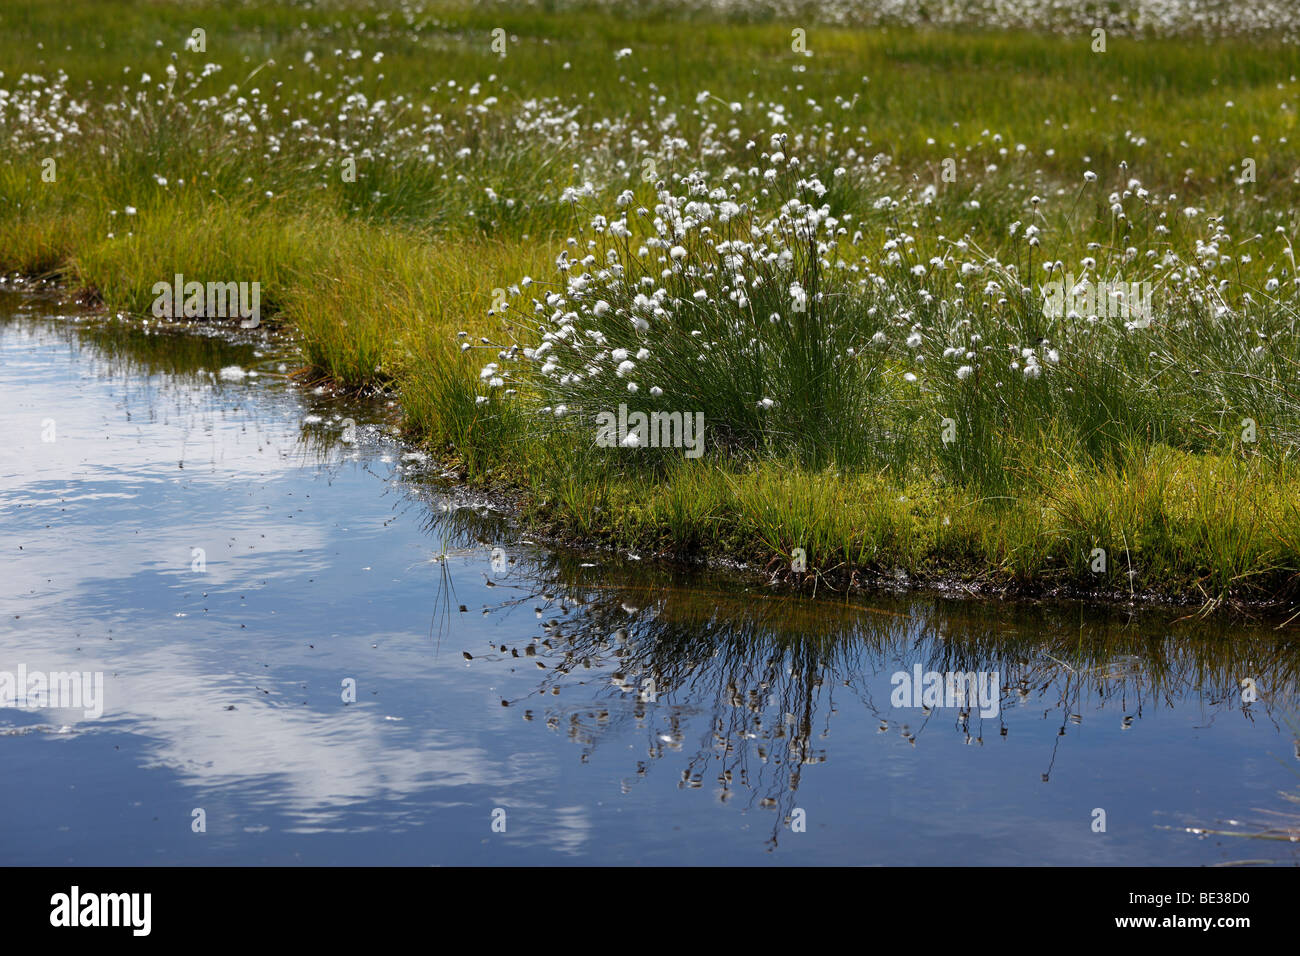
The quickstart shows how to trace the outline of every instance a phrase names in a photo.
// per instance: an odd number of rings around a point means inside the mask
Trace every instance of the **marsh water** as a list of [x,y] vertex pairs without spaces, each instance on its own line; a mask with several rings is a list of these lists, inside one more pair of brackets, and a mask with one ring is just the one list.
[[[506,513],[462,490],[396,439],[389,402],[346,403],[290,380],[292,347],[76,314],[39,295],[0,295],[0,673],[102,673],[102,702],[81,709],[15,700],[0,712],[0,862],[8,864],[735,864],[1206,864],[1298,860],[1296,843],[1224,836],[1286,827],[1300,783],[1296,631],[1221,619],[1197,623],[1183,611],[981,601],[934,595],[788,597],[747,578],[666,569],[643,554],[562,551],[533,543]],[[994,695],[969,704],[900,699],[901,677],[933,672],[987,674]]]

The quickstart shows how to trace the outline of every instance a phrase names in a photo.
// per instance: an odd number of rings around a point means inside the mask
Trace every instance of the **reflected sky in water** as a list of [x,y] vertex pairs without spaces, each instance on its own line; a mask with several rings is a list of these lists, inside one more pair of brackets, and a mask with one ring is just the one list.
[[[1113,612],[937,597],[786,598],[740,581],[655,567],[617,554],[560,552],[535,545],[501,512],[448,484],[393,437],[393,409],[383,400],[348,405],[288,382],[285,347],[61,316],[49,301],[0,296],[0,596],[0,669],[103,671],[106,703],[98,719],[73,710],[0,708],[7,785],[0,792],[0,862],[12,864],[288,863],[515,864],[580,863],[715,864],[1184,864],[1299,859],[1294,844],[1188,834],[1187,827],[1250,831],[1277,824],[1299,786],[1296,630],[1178,620],[1182,611]],[[921,670],[998,672],[997,714],[894,706],[892,676]],[[1242,704],[1241,678],[1255,678],[1261,699]],[[194,809],[205,811],[206,833],[191,831]],[[1093,832],[1094,808],[1106,810],[1106,832]],[[493,809],[505,810],[505,833],[492,831]]]

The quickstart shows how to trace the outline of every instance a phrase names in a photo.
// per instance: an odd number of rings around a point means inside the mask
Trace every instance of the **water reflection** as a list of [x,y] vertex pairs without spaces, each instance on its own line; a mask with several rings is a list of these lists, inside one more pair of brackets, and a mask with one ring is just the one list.
[[[1050,783],[1063,739],[1096,721],[1127,731],[1155,712],[1196,703],[1203,728],[1228,717],[1264,721],[1280,733],[1296,705],[1300,649],[1291,638],[1265,628],[1238,628],[1227,638],[1221,622],[1186,621],[1167,631],[1168,614],[1101,611],[1081,605],[1064,608],[927,597],[820,600],[725,589],[725,581],[702,586],[699,576],[526,549],[490,581],[506,597],[484,604],[482,613],[536,617],[534,634],[496,646],[495,653],[473,658],[486,666],[527,661],[538,669],[536,686],[505,703],[566,736],[586,761],[607,737],[640,739],[630,786],[667,758],[680,788],[710,788],[720,801],[773,809],[772,847],[790,827],[804,773],[829,759],[833,724],[869,721],[877,733],[897,735],[915,749],[941,733],[972,747],[1009,735],[1012,725],[1050,745],[1042,751],[1041,782]],[[983,717],[979,706],[898,708],[891,700],[892,675],[921,672],[998,674],[997,718]],[[454,524],[466,544],[488,541],[473,508],[441,511],[431,525],[442,532]],[[1259,690],[1258,701],[1244,701],[1240,682],[1248,676]],[[1300,737],[1291,742],[1300,760]]]

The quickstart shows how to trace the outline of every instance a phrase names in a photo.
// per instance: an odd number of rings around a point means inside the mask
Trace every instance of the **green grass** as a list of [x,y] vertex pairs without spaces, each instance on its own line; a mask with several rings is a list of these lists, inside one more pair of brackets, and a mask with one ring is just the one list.
[[[905,574],[1039,590],[1061,587],[1206,600],[1294,598],[1300,569],[1300,374],[1294,253],[1300,48],[1260,35],[1197,39],[1111,34],[1105,54],[1091,52],[1089,33],[807,26],[810,58],[791,51],[791,23],[606,5],[522,8],[440,2],[408,10],[355,0],[320,5],[76,2],[56,5],[17,0],[0,13],[0,270],[53,277],[98,294],[108,308],[148,316],[158,280],[259,281],[264,316],[291,327],[311,374],[353,389],[393,389],[401,398],[407,431],[476,481],[516,492],[528,520],[561,536],[666,556],[743,559],[807,584]],[[593,447],[592,413],[628,400],[623,377],[598,374],[565,383],[497,352],[535,347],[558,326],[531,302],[558,279],[556,255],[584,256],[591,241],[600,266],[615,261],[680,303],[643,335],[628,323],[635,288],[601,292],[614,308],[598,320],[581,293],[565,304],[616,347],[650,346],[635,403],[662,387],[661,409],[704,411],[709,437],[705,457]],[[828,206],[845,230],[816,251],[786,222],[790,264],[749,260],[748,305],[735,303],[713,235],[686,230],[680,267],[651,246],[657,182],[678,196],[694,171],[749,205],[739,237],[777,217],[777,193]],[[1077,275],[1153,282],[1157,321],[1138,333],[1116,320],[1045,316],[1037,292],[1050,260]],[[772,132],[786,133],[801,170],[764,181]],[[626,240],[593,230],[593,216],[617,219],[624,190],[633,192]],[[822,297],[800,313],[784,288],[792,278]],[[514,396],[487,386],[478,369],[500,363]],[[788,572],[794,548],[806,549],[809,574]],[[828,189],[816,198],[795,181],[815,174]],[[205,30],[205,52],[184,48],[194,28]],[[509,37],[504,58],[491,48],[497,27]],[[1024,377],[1025,347],[1043,374]],[[572,371],[594,352],[569,349]],[[592,183],[577,203],[561,194]]]

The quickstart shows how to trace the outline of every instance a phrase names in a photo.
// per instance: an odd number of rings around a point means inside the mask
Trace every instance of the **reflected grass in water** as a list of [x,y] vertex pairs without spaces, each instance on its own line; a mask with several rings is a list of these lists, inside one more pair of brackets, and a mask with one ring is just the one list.
[[[682,789],[714,788],[719,801],[777,811],[768,847],[775,848],[791,818],[804,772],[828,759],[829,716],[854,701],[850,713],[875,720],[881,733],[898,733],[913,746],[948,723],[965,744],[984,745],[986,734],[1009,735],[1013,710],[1040,711],[1053,740],[1042,770],[1042,782],[1050,781],[1062,739],[1098,711],[1113,710],[1125,731],[1147,715],[1199,697],[1211,722],[1229,711],[1274,724],[1300,700],[1300,646],[1267,627],[1244,626],[1227,635],[1220,624],[1153,611],[1102,611],[1078,602],[1059,606],[914,596],[883,599],[874,607],[841,598],[818,599],[701,584],[697,575],[569,553],[541,553],[511,548],[514,564],[498,585],[511,596],[484,606],[481,613],[508,615],[531,607],[542,634],[499,644],[474,660],[487,666],[534,663],[542,672],[533,691],[501,702],[567,735],[587,762],[607,739],[637,733],[644,743],[631,786],[670,753],[680,755]],[[988,721],[964,707],[948,718],[929,708],[902,716],[881,693],[882,676],[917,665],[934,672],[996,672],[1001,675],[1000,716]],[[430,522],[469,548],[500,541],[501,522],[484,527],[471,507],[438,512]],[[709,735],[692,743],[686,729],[695,716],[708,716]],[[1249,675],[1261,691],[1258,702],[1243,701],[1241,683]]]

